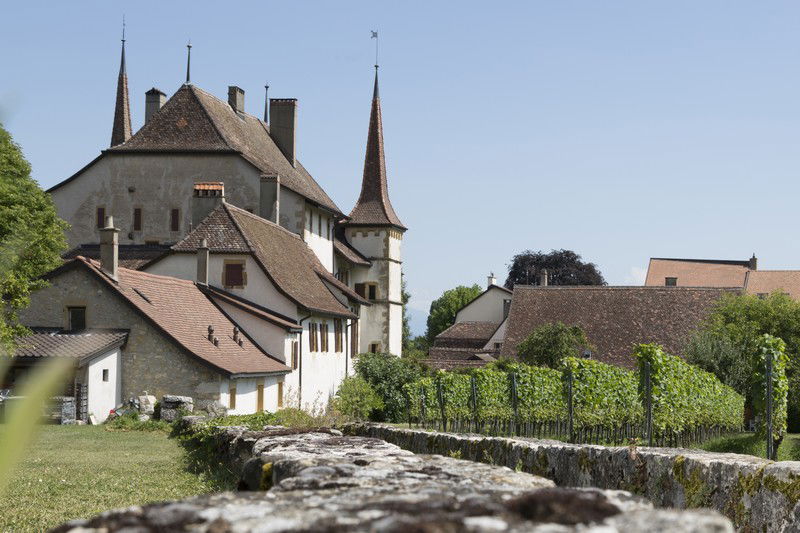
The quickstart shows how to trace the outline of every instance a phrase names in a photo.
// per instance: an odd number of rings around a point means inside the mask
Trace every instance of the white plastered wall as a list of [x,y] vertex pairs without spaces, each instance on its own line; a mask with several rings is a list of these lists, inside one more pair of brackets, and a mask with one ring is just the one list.
[[303,235],[303,239],[319,259],[323,265],[329,272],[333,273],[334,267],[332,234],[333,230],[333,219],[328,212],[308,206],[305,210],[304,220],[305,220]]
[[511,300],[511,294],[498,287],[492,287],[459,311],[456,316],[456,322],[493,322],[498,324],[504,320],[504,300]]
[[[348,373],[349,359],[349,328],[347,328],[347,321],[343,318],[343,352],[335,352],[334,325],[333,318],[319,315],[314,315],[303,322],[301,372],[302,370],[302,394],[300,400],[302,408],[311,411],[319,411],[325,408],[329,400],[336,392],[341,382]],[[328,324],[328,351],[324,352],[320,351],[311,352],[309,341],[309,329],[311,323]],[[294,371],[290,377],[299,379],[299,371]]]
[[[88,393],[88,413],[94,415],[98,422],[104,422],[108,416],[109,411],[121,403],[121,378],[120,351],[118,347],[108,352],[95,357],[88,362],[87,369]],[[103,380],[103,370],[108,370],[108,381]]]
[[263,409],[272,413],[278,409],[278,382],[284,380],[284,376],[267,375],[268,376],[232,378],[222,381],[220,387],[220,402],[227,408],[230,404],[230,386],[232,381],[236,386],[236,408],[227,410],[229,414],[252,414],[257,411],[258,393],[258,383],[264,383]]

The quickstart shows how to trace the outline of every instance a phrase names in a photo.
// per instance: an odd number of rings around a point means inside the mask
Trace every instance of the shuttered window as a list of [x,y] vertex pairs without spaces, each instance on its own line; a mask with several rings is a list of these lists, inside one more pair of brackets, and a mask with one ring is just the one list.
[[363,283],[355,283],[354,288],[355,292],[360,296],[364,298],[366,298],[366,285]]
[[320,351],[327,352],[329,348],[328,341],[329,336],[329,332],[327,323],[320,325],[320,338],[321,342]]
[[277,383],[277,404],[278,408],[282,408],[284,405],[284,382],[281,381]]
[[232,261],[224,263],[223,270],[223,285],[227,288],[244,287],[246,283],[246,279],[243,262],[234,262]]
[[96,211],[96,226],[97,228],[101,228],[105,227],[105,208],[103,207],[98,207]]
[[229,397],[228,408],[231,409],[235,409],[236,407],[236,385],[233,381],[229,386]]
[[334,324],[335,352],[339,353],[343,351],[343,321],[340,319],[335,319]]
[[298,350],[298,342],[293,340],[291,348],[291,366],[294,371],[298,368],[298,361],[299,357]]
[[257,399],[256,412],[260,412],[264,411],[264,384],[260,382],[257,386]]
[[309,349],[312,353],[318,351],[317,323],[309,323]]
[[354,356],[359,353],[358,339],[359,325],[359,321],[354,321],[351,328],[351,336],[350,340],[351,346],[351,354]]
[[180,230],[180,209],[172,209],[170,217],[170,230],[175,232]]
[[133,212],[133,231],[142,231],[142,208],[135,208]]

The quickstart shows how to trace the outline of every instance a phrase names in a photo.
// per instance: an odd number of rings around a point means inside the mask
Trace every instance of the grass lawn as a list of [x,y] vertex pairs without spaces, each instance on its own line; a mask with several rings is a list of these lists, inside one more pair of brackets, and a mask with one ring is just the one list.
[[[760,457],[766,457],[766,443],[764,439],[756,437],[753,433],[741,433],[743,434],[732,435],[709,441],[699,446],[700,449],[716,452],[725,452],[752,455]],[[800,434],[790,434],[785,437],[778,450],[778,461],[800,461]]]
[[90,516],[109,509],[185,497],[218,490],[214,483],[189,472],[184,450],[163,432],[107,431],[103,426],[44,426],[22,462],[13,475],[9,490],[0,499],[0,531],[40,531],[72,519]]

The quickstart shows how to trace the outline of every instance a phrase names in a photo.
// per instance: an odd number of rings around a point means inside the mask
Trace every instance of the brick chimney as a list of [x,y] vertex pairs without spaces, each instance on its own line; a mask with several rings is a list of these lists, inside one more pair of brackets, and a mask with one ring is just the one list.
[[269,108],[270,122],[270,135],[274,141],[293,166],[296,166],[296,134],[297,108],[298,104],[296,99],[271,99]]
[[100,257],[101,269],[114,280],[118,280],[118,237],[120,230],[114,227],[113,216],[107,216],[105,220],[105,227],[100,229]]
[[195,228],[212,211],[219,205],[225,201],[224,186],[224,182],[199,182],[194,184],[192,203],[192,227]]
[[748,268],[751,270],[757,270],[757,259],[754,253],[750,259],[749,258],[749,263]]
[[231,107],[235,112],[240,113],[244,113],[244,97],[245,93],[243,89],[242,89],[237,86],[228,86],[228,102]]
[[549,277],[547,269],[542,269],[542,270],[539,275],[539,285],[542,286],[548,286],[549,278]]
[[197,284],[208,285],[209,261],[209,247],[206,239],[202,239],[201,243],[197,250]]
[[145,119],[146,124],[151,118],[164,104],[166,100],[166,94],[160,90],[154,87],[146,92]]
[[496,278],[493,272],[488,276],[487,277],[487,288],[491,288],[494,285],[496,285]]

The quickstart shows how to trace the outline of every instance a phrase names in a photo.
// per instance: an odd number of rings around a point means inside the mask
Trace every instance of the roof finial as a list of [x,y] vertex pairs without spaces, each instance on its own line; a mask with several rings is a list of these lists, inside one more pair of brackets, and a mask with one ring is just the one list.
[[185,84],[190,84],[190,69],[191,51],[192,45],[190,39],[187,44],[187,63],[186,76],[186,80]]
[[264,86],[264,123],[269,125],[269,81]]
[[371,31],[371,39],[375,39],[375,65],[376,72],[379,67],[378,56],[379,49],[378,32],[376,31]]
[[122,44],[121,59],[120,70],[120,74],[124,74],[126,72],[125,53],[125,44],[126,40],[125,31],[126,29],[125,16],[123,13],[122,28],[122,38],[121,40]]

